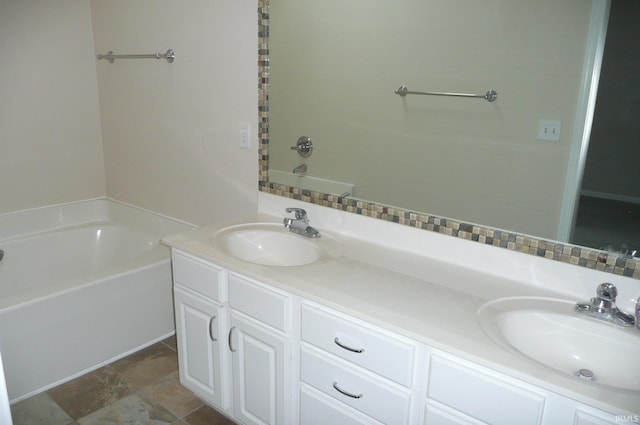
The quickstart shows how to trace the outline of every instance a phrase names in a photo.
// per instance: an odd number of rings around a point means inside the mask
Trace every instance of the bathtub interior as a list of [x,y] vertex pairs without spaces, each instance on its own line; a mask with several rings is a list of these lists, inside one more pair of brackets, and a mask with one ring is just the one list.
[[4,252],[4,257],[0,264],[0,309],[9,307],[31,300],[131,270],[169,259],[169,249],[158,242],[164,236],[186,230],[192,226],[135,208],[105,199],[101,199],[0,215],[0,247]]

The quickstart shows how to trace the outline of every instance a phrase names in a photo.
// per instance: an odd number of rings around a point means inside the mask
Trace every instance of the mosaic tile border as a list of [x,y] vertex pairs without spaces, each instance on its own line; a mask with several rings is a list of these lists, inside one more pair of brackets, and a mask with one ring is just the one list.
[[443,234],[497,247],[618,275],[640,279],[640,260],[630,259],[618,254],[532,237],[527,235],[470,224],[450,219],[402,209],[393,208],[378,204],[336,196],[268,182],[269,142],[269,91],[270,87],[269,38],[269,0],[258,0],[258,64],[259,68],[258,79],[259,101],[258,109],[259,121],[259,190],[268,193],[396,223]]

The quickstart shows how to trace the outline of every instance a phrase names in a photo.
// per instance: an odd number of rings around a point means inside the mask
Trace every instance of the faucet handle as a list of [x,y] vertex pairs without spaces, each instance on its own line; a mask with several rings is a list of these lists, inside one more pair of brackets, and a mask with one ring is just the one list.
[[297,141],[295,146],[290,147],[291,150],[296,150],[301,157],[306,158],[312,154],[313,150],[313,146],[312,139],[307,136],[301,136]]
[[618,292],[616,286],[611,283],[601,283],[597,288],[597,295],[598,299],[605,301],[615,302]]
[[288,213],[294,212],[296,220],[307,222],[307,214],[305,210],[301,208],[296,208],[290,207],[285,210]]

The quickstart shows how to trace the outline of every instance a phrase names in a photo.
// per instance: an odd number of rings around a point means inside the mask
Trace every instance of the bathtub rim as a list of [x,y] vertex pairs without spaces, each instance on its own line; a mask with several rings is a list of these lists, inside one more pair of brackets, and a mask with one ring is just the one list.
[[[59,203],[45,205],[0,213],[0,242],[18,237],[33,235],[41,232],[41,230],[24,233],[17,233],[13,236],[5,236],[2,232],[2,222],[19,216],[20,215],[33,216],[48,210],[65,208],[82,207],[84,205],[94,204],[98,205],[106,203],[112,203],[141,213],[145,213],[174,223],[194,229],[199,227],[198,225],[158,212],[133,204],[122,201],[106,196],[90,198]],[[44,228],[50,230],[61,229],[69,226],[68,222],[64,221]],[[109,215],[102,216],[105,221],[109,221]],[[94,216],[90,221],[98,221]],[[75,224],[80,224],[76,221]]]

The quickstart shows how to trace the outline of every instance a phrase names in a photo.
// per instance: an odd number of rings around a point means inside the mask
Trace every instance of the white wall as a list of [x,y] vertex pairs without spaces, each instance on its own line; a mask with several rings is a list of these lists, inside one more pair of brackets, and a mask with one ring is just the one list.
[[[0,213],[34,207],[107,195],[111,197],[198,224],[203,224],[255,210],[257,202],[257,0],[130,1],[118,0],[33,0],[28,2],[0,1],[0,56],[3,62],[0,74]],[[150,53],[171,48],[176,52],[174,64],[155,60],[96,61],[95,53]],[[239,120],[249,122],[252,128],[252,148],[244,151],[236,147]]]
[[[258,155],[257,150],[257,0],[136,0],[90,0],[96,53],[114,52],[123,54],[165,52],[168,48],[175,50],[175,63],[155,59],[98,61],[97,67],[105,161],[107,193],[111,197],[200,225],[244,214],[257,208]],[[252,149],[238,149],[238,124],[241,120],[251,123]]]
[[2,63],[0,72],[0,213],[51,204],[103,196],[105,192],[103,157],[89,3],[85,1],[67,0],[54,2],[47,0],[13,1],[4,0],[0,2],[0,56]]

